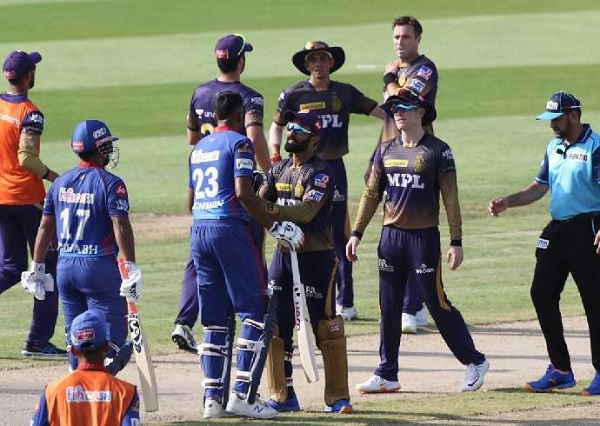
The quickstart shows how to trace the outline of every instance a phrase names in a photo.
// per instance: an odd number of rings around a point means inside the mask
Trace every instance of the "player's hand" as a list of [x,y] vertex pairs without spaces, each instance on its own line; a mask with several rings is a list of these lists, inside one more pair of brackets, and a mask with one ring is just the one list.
[[134,262],[127,261],[125,263],[128,274],[128,278],[122,280],[120,288],[120,296],[127,298],[127,301],[134,301],[138,300],[141,295],[143,287],[143,280],[142,276],[141,271]]
[[45,300],[45,291],[54,291],[54,281],[51,275],[45,273],[45,264],[33,262],[32,261],[30,271],[24,271],[21,275],[21,283],[24,290],[33,295],[37,300]]
[[286,221],[281,222],[281,224],[276,221],[268,231],[269,234],[279,242],[289,247],[290,249],[295,250],[301,246],[304,242],[304,235],[301,229],[297,225],[292,222]]
[[398,60],[395,60],[390,62],[385,66],[385,70],[384,74],[391,73],[397,73],[399,69],[399,64]]
[[456,270],[462,263],[464,259],[464,252],[462,246],[450,246],[447,253],[447,262],[451,270]]
[[266,175],[261,171],[255,170],[253,173],[253,177],[252,186],[255,193],[259,193],[258,192],[261,187],[266,181]]
[[496,217],[501,213],[507,210],[508,208],[508,203],[506,199],[507,198],[498,198],[491,200],[488,205],[488,211],[492,216]]
[[596,253],[600,255],[600,231],[598,231],[595,236],[594,242],[594,246],[596,246]]
[[346,255],[348,259],[352,262],[354,262],[358,261],[357,250],[358,245],[360,244],[360,240],[359,238],[355,236],[351,236],[348,241],[346,247]]

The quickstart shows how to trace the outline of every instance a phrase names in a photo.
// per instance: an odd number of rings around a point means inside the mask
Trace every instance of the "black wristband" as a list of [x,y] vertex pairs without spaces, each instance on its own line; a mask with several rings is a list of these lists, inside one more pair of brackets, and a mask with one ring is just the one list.
[[46,166],[46,173],[40,178],[42,179],[46,179],[50,173],[50,169]]
[[462,240],[460,239],[456,239],[454,240],[450,240],[450,246],[455,246],[462,247]]
[[383,77],[383,81],[386,87],[387,87],[388,84],[393,83],[397,83],[397,76],[396,74],[392,72],[387,72]]
[[362,237],[363,235],[364,234],[356,230],[354,230],[351,232],[351,236],[357,237],[360,240]]

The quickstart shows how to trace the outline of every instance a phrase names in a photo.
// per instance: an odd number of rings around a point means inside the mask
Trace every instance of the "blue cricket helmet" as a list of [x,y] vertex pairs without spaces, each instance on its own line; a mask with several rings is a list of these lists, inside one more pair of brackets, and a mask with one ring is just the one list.
[[113,168],[117,165],[119,157],[118,148],[113,147],[113,142],[119,139],[113,136],[105,123],[99,120],[92,119],[81,122],[75,126],[71,139],[71,147],[74,153],[79,154],[98,150],[106,159],[104,165],[108,168]]

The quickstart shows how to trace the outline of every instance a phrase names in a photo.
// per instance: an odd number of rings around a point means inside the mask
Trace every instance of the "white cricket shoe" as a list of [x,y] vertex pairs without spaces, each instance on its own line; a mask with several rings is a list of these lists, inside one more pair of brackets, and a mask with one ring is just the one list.
[[228,416],[228,414],[225,410],[221,404],[219,400],[211,398],[206,398],[204,402],[204,409],[203,418],[207,419],[210,418],[219,418]]
[[390,393],[398,391],[401,387],[399,381],[390,381],[376,375],[374,375],[363,383],[356,386],[357,391],[364,394],[369,393]]
[[428,321],[426,308],[424,306],[415,314],[416,324],[419,327],[424,327],[429,325],[429,321]]
[[402,313],[402,333],[405,334],[416,334],[417,332],[417,325],[416,316],[405,313]]
[[189,326],[180,324],[176,324],[175,328],[171,336],[172,340],[177,344],[180,349],[195,353],[197,353],[198,346],[196,341],[192,330]]
[[248,403],[245,397],[240,396],[236,391],[232,391],[230,395],[226,410],[229,413],[241,416],[263,419],[270,419],[274,418],[279,414],[276,410],[268,405],[257,396],[253,404]]
[[485,359],[481,364],[477,365],[472,363],[466,366],[465,376],[462,388],[462,391],[475,391],[479,389],[483,384],[485,375],[490,367],[490,363]]
[[344,307],[340,305],[336,305],[336,314],[341,316],[344,321],[350,321],[357,318],[357,311],[355,307],[354,306],[350,307]]

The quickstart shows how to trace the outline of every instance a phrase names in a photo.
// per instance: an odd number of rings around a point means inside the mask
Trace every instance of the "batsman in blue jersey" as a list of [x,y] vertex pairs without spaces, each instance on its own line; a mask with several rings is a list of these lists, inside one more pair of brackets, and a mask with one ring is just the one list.
[[[187,140],[190,145],[195,145],[200,140],[213,132],[216,125],[214,104],[217,93],[225,91],[230,91],[238,93],[242,96],[244,107],[244,128],[242,133],[248,136],[254,146],[256,162],[264,172],[268,171],[270,164],[263,126],[264,106],[264,99],[262,95],[240,81],[241,75],[245,69],[246,61],[246,53],[253,51],[253,47],[241,34],[230,34],[219,39],[215,46],[215,55],[219,73],[218,77],[196,87],[191,97],[187,119]],[[181,284],[180,307],[175,320],[175,328],[170,337],[181,349],[196,353],[196,343],[192,329],[198,317],[198,296],[196,282],[196,275],[191,253],[188,257]],[[251,221],[256,244],[262,249],[264,240],[264,227],[255,221]]]
[[[257,398],[252,401],[249,396],[251,381],[255,384],[260,381],[262,370],[256,371],[254,366],[264,361],[262,348],[270,343],[265,340],[265,292],[267,282],[261,254],[252,237],[249,219],[253,218],[264,226],[274,238],[296,249],[303,243],[303,232],[291,222],[276,223],[267,213],[252,186],[254,163],[254,147],[249,138],[240,133],[243,128],[243,99],[237,92],[219,92],[214,103],[217,125],[212,134],[201,139],[195,146],[189,157],[189,180],[188,205],[193,215],[191,234],[191,251],[197,276],[201,322],[204,327],[203,343],[199,350],[204,376],[204,418],[222,417],[226,412],[256,418],[274,418],[278,412]],[[228,389],[224,389],[228,381],[233,330],[228,319],[232,308],[242,322],[237,348],[236,379],[226,405]]]
[[[143,285],[141,273],[135,262],[134,236],[128,216],[129,206],[127,189],[122,179],[104,169],[115,167],[118,161],[118,149],[112,145],[119,138],[113,137],[106,124],[98,120],[86,120],[76,125],[72,135],[71,148],[80,159],[79,164],[56,179],[46,195],[41,223],[34,246],[33,263],[38,264],[43,262],[49,242],[55,232],[58,239],[58,252],[57,281],[68,337],[71,324],[74,318],[90,308],[102,312],[107,321],[107,336],[112,348],[107,355],[107,369],[114,374],[124,367],[131,355],[131,345],[126,343],[127,328],[126,317],[127,313],[125,297],[135,300],[139,298]],[[118,254],[125,259],[130,278],[122,281],[116,260]],[[35,286],[44,279],[33,272],[25,280]],[[70,363],[73,370],[77,369],[77,359],[70,354]]]

